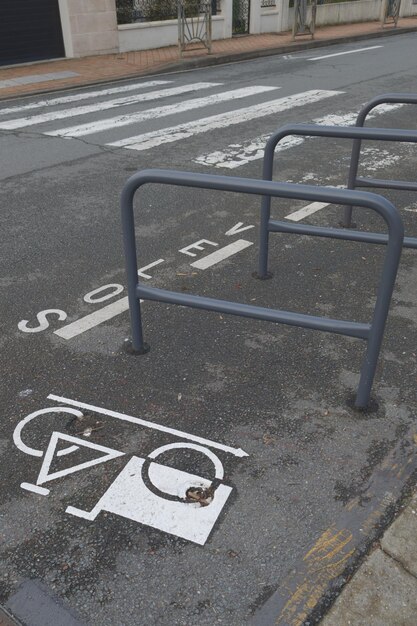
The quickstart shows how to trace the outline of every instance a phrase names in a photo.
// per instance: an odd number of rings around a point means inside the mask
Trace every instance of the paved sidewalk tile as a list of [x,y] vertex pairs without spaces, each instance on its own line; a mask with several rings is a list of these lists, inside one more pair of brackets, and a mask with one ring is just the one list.
[[[384,534],[381,544],[383,550],[402,564],[404,568],[417,578],[417,494],[404,511]],[[415,622],[417,625],[417,613]]]
[[416,626],[417,620],[417,579],[410,575],[398,564],[378,548],[360,568],[349,583],[344,589],[329,612],[321,622],[319,626]]

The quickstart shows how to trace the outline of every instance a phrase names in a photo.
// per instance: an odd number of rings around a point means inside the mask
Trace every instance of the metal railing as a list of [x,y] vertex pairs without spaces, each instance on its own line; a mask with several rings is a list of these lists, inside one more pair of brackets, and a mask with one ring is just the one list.
[[[399,262],[402,249],[403,227],[399,213],[387,199],[369,192],[264,181],[241,178],[164,170],[145,170],[130,177],[122,190],[121,201],[122,219],[132,337],[132,352],[142,354],[150,348],[144,343],[140,299],[153,300],[195,308],[335,333],[367,340],[367,349],[363,360],[355,404],[359,408],[365,408],[368,404]],[[138,279],[138,271],[133,203],[136,191],[145,184],[150,183],[260,195],[267,198],[276,197],[361,206],[376,212],[384,219],[388,227],[388,244],[371,324],[329,318],[268,308],[171,291],[142,285]],[[312,227],[304,227],[304,233],[350,240],[349,232],[344,230],[323,229],[319,232],[312,231]],[[279,228],[279,222],[268,222],[271,229]],[[294,226],[288,232],[299,232]]]
[[382,16],[381,21],[383,26],[386,24],[394,24],[395,27],[397,27],[400,11],[401,4],[401,0],[383,0]]
[[[317,8],[317,0],[294,0],[294,19],[292,31],[292,39],[295,39],[296,36],[310,34],[312,39],[314,37]],[[310,21],[308,21],[308,8],[310,8]]]
[[212,40],[212,0],[178,0],[178,40],[180,57],[190,44],[202,44],[211,54]]
[[[317,137],[381,140],[385,141],[417,143],[417,131],[358,127],[343,127],[325,126],[310,124],[302,124],[298,125],[287,125],[276,131],[269,139],[266,145],[263,163],[263,179],[271,182],[273,175],[274,156],[276,146],[283,138],[291,135]],[[271,196],[263,196],[261,206],[260,241],[258,272],[258,278],[265,279],[269,277],[268,266],[268,254],[269,232],[289,232],[335,238],[377,244],[388,244],[388,239],[386,235],[379,233],[372,233],[346,229],[344,225],[342,229],[327,228],[283,222],[270,220]],[[407,183],[396,181],[383,181],[371,179],[355,179],[350,181],[351,188],[360,180],[366,181],[366,185],[371,187],[370,182],[377,188],[391,186],[391,188],[417,190],[417,183]],[[411,237],[404,237],[403,247],[417,248],[417,238]],[[355,203],[347,203],[351,208]]]
[[[358,171],[362,141],[360,138],[353,141],[347,187],[353,189],[356,187],[365,187],[383,189],[392,189],[412,191],[417,191],[417,182],[413,182],[386,180],[358,177]],[[382,104],[417,104],[417,94],[399,93],[390,93],[388,94],[383,94],[374,98],[362,107],[355,122],[355,126],[363,128],[368,115],[373,109]],[[352,223],[352,207],[346,207],[343,222],[343,226],[347,228],[351,227]],[[416,248],[417,239],[413,238],[405,238],[404,247],[411,247]]]

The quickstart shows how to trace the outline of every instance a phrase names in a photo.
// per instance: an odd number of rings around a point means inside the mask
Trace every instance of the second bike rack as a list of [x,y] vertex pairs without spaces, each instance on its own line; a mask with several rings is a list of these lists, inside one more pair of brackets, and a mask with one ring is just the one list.
[[[358,138],[353,141],[347,188],[353,189],[357,187],[365,187],[379,189],[393,189],[411,191],[417,191],[417,182],[413,182],[390,180],[385,180],[360,177],[357,176],[361,149],[362,139]],[[417,104],[417,94],[397,93],[389,93],[377,96],[364,105],[358,115],[355,124],[356,127],[364,127],[365,122],[368,115],[374,108],[384,104]],[[347,228],[351,227],[352,223],[352,207],[346,207],[344,213],[343,226]],[[407,245],[407,240],[404,247],[417,247],[414,245]]]
[[[132,351],[141,354],[146,353],[150,348],[144,343],[140,300],[151,300],[256,319],[330,332],[362,339],[367,342],[366,352],[363,359],[355,406],[363,409],[368,405],[390,303],[402,250],[404,230],[399,212],[387,199],[369,192],[267,181],[166,170],[145,170],[132,175],[123,187],[121,199],[122,220],[132,337]],[[371,323],[363,323],[327,318],[277,309],[273,309],[145,286],[139,282],[133,204],[135,192],[145,184],[159,184],[258,195],[268,198],[274,197],[359,206],[375,211],[386,221],[389,235],[383,235],[387,247]],[[353,233],[355,237],[348,230],[291,225],[288,231],[348,240],[366,241],[367,233]],[[271,230],[275,229],[275,222],[267,221],[266,226]]]
[[[289,124],[278,129],[269,139],[266,145],[263,163],[263,180],[272,181],[275,147],[284,137],[292,135],[316,137],[343,138],[360,140],[365,139],[417,143],[417,131],[373,128],[324,126],[311,124]],[[290,224],[281,220],[271,220],[270,216],[271,206],[271,195],[263,195],[261,205],[260,238],[258,273],[260,279],[268,279],[268,248],[270,232],[284,232],[335,238],[347,240],[377,244],[388,244],[388,238],[385,234],[351,230],[347,229],[327,228],[301,224]],[[404,237],[403,247],[417,248],[417,237]],[[411,183],[405,183],[417,191],[417,184],[413,188]],[[355,203],[350,203],[351,208]]]

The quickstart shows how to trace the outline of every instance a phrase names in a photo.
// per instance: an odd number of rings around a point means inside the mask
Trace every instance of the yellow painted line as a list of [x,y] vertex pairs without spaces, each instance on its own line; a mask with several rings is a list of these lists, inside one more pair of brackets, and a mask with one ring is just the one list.
[[385,521],[385,516],[401,496],[402,490],[417,467],[417,457],[414,446],[404,446],[404,441],[417,444],[417,435],[413,429],[407,436],[398,442],[365,484],[360,497],[356,497],[347,503],[339,520],[324,531],[298,563],[298,568],[283,581],[278,589],[255,614],[252,622],[253,626],[301,626],[311,615],[312,611],[319,609],[325,595],[329,590],[332,583],[339,585],[341,575],[350,572],[360,551],[369,546],[376,528]]
[[352,557],[355,551],[354,545],[349,550],[349,546],[354,540],[353,534],[347,529],[337,529],[335,524],[324,532],[309,551],[305,555],[303,559],[307,566],[304,580],[301,585],[298,585],[295,591],[288,600],[275,624],[285,624],[291,626],[301,626],[310,612],[317,604],[326,590],[330,580],[342,574],[345,569],[347,561]]

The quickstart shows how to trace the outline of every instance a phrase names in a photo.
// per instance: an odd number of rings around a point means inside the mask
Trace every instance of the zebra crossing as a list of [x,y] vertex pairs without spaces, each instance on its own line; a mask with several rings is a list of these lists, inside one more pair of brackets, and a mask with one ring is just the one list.
[[[269,134],[265,134],[240,144],[233,143],[229,145],[221,151],[219,150],[201,155],[194,159],[196,163],[210,167],[220,167],[228,169],[234,169],[247,164],[252,161],[260,159],[263,157],[265,145],[269,138]],[[350,113],[332,114],[311,120],[311,123],[321,125],[349,126],[355,123],[357,116],[357,112],[348,112]],[[276,148],[276,152],[284,151],[288,149],[302,144],[307,138],[299,136],[288,136],[283,139]],[[368,114],[367,119],[369,120],[378,116],[398,109],[404,106],[403,104],[384,104],[374,109]]]
[[[231,89],[221,82],[198,82],[178,85],[172,80],[151,80],[130,84],[49,98],[25,104],[0,108],[0,131],[17,131],[24,130],[59,139],[74,139],[87,137],[90,144],[143,152],[170,143],[179,142],[201,134],[251,122],[342,95],[343,91],[313,89],[277,98],[281,86],[253,85]],[[190,160],[207,167],[234,169],[262,157],[263,151],[268,135],[263,134],[243,142],[220,146],[218,150],[204,154],[190,155]],[[335,114],[310,121],[321,124],[352,124],[356,116],[356,112]],[[304,142],[304,137],[288,137],[278,146],[281,151]],[[374,110],[373,116],[393,109],[401,105],[386,105]],[[213,114],[210,109],[216,106],[227,109]],[[203,112],[197,119],[191,115],[192,111]],[[240,131],[236,131],[236,136],[241,137]]]
[[146,151],[161,145],[178,141],[197,135],[262,118],[298,107],[302,107],[338,95],[343,92],[316,89],[277,98],[281,87],[262,84],[233,88],[223,83],[202,81],[179,84],[174,80],[147,80],[146,81],[48,98],[19,105],[0,108],[0,131],[25,131],[61,139],[73,139],[86,137],[91,144],[140,151]]

